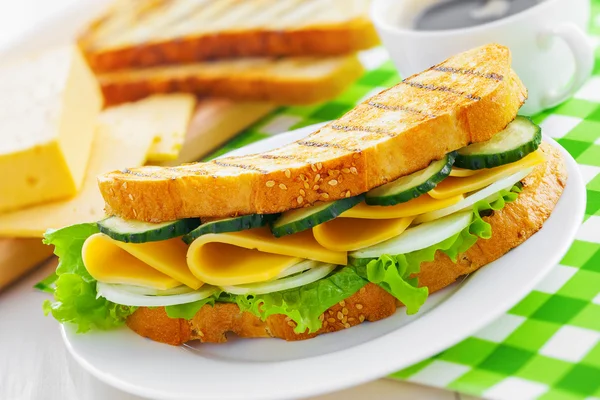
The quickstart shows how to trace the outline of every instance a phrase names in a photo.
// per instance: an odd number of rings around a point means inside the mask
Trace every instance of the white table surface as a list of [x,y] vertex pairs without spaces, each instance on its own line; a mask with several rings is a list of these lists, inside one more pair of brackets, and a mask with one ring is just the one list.
[[[54,261],[43,265],[0,293],[0,400],[133,400],[141,398],[121,392],[102,383],[78,366],[65,349],[60,335],[58,323],[51,318],[42,316],[41,304],[48,295],[33,289],[33,285],[48,275],[54,268]],[[64,41],[85,24],[85,18],[79,18],[84,2],[87,15],[93,15],[106,0],[0,0],[0,50],[3,54],[0,64],[8,53],[19,53],[37,49]],[[471,399],[453,392],[390,380],[381,380],[344,391],[319,397],[313,400],[359,399],[370,398],[383,400],[390,399],[400,400],[409,399],[444,400]]]

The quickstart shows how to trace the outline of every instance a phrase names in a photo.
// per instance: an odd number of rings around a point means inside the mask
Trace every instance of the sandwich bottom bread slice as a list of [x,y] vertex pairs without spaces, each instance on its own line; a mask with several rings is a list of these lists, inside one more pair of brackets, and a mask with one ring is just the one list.
[[[225,342],[227,333],[232,332],[241,337],[274,337],[292,341],[311,338],[319,334],[346,329],[366,321],[375,321],[391,316],[402,303],[378,284],[366,283],[358,291],[330,307],[318,316],[323,325],[314,333],[294,332],[296,324],[291,318],[281,314],[273,314],[263,320],[249,311],[242,312],[236,303],[218,303],[204,306],[191,318],[170,318],[163,307],[155,308],[141,307],[127,318],[127,325],[135,332],[156,341],[177,345],[193,340],[208,342]],[[418,274],[419,286],[428,288],[430,294],[451,284],[461,277],[469,274],[500,257],[526,240],[540,229],[552,211],[561,194],[567,178],[564,164],[559,151],[544,142],[540,148],[546,158],[544,163],[537,165],[531,173],[521,181],[522,187],[517,200],[506,204],[502,209],[485,212],[482,220],[491,225],[492,235],[490,239],[479,238],[476,243],[463,253],[459,253],[455,262],[445,252],[437,251],[433,260],[422,263]]]
[[[540,229],[559,199],[567,180],[565,165],[558,150],[541,140],[539,128],[526,118],[518,117],[499,136],[508,143],[532,129],[535,137],[531,142],[523,139],[515,161],[503,164],[500,157],[485,155],[487,144],[498,153],[498,139],[471,146],[433,163],[426,169],[371,191],[349,206],[336,217],[317,225],[314,207],[301,209],[311,228],[301,231],[302,219],[295,210],[295,221],[285,226],[300,231],[274,240],[288,240],[282,248],[269,248],[264,220],[243,216],[203,222],[187,220],[164,224],[149,224],[112,217],[95,224],[77,225],[46,233],[46,242],[55,245],[60,261],[54,301],[44,305],[59,321],[75,323],[82,332],[93,328],[108,329],[124,324],[140,335],[166,344],[177,345],[193,340],[204,342],[225,342],[230,332],[242,337],[273,337],[288,340],[300,340],[388,317],[406,304],[408,313],[416,313],[429,294],[445,287],[496,259],[523,242]],[[502,164],[491,168],[471,169],[455,167],[456,163],[471,166],[482,160]],[[406,194],[407,186],[413,199],[390,206],[371,205],[367,203],[393,202]],[[266,218],[275,233],[285,214],[274,220]],[[347,265],[332,265],[340,254],[348,259]],[[441,181],[428,190],[424,189],[432,180]],[[306,262],[303,257],[321,259]]]

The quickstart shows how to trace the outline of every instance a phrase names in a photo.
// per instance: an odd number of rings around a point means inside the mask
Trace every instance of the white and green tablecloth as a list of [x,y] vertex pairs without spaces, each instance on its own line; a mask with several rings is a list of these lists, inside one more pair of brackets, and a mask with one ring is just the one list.
[[[570,152],[579,165],[587,187],[587,204],[584,222],[578,232],[576,240],[564,258],[536,288],[520,302],[488,327],[441,353],[395,374],[391,377],[440,387],[489,398],[510,400],[517,399],[600,399],[600,49],[593,77],[572,99],[555,108],[536,115],[533,119],[541,125],[544,133],[555,139]],[[369,70],[357,83],[336,99],[328,103],[309,107],[290,107],[281,109],[229,142],[215,156],[271,135],[339,117],[363,99],[398,82],[400,78],[382,48],[362,54]],[[600,0],[593,0],[590,36],[596,45],[600,45]]]

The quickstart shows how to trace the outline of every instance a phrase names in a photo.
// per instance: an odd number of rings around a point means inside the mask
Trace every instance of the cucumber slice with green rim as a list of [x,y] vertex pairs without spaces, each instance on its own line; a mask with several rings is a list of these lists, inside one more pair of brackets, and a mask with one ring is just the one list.
[[487,168],[491,168],[517,161],[538,148],[542,139],[541,128],[530,119],[523,116],[517,116],[505,129],[497,134],[491,139],[487,141],[473,144],[458,150],[455,162],[455,166],[473,170]]
[[440,182],[450,175],[455,157],[455,151],[446,155],[440,160],[431,162],[429,166],[421,170],[400,178],[396,180],[373,189],[366,193],[365,203],[369,205],[390,206],[409,201],[422,195],[433,189]]
[[165,240],[184,235],[188,233],[200,225],[200,218],[191,218],[161,223],[150,223],[133,220],[125,220],[116,216],[112,216],[98,222],[97,225],[100,231],[115,240],[128,243],[141,243]]
[[219,233],[240,231],[264,226],[273,221],[280,215],[278,214],[252,214],[250,215],[246,215],[222,219],[206,222],[187,234],[182,239],[186,244],[190,244],[197,238],[202,235],[212,233]]
[[331,202],[324,203],[309,207],[291,210],[283,213],[271,226],[271,231],[275,237],[279,237],[300,232],[311,228],[315,226],[331,220],[337,217],[344,212],[364,200],[364,195],[360,195]]

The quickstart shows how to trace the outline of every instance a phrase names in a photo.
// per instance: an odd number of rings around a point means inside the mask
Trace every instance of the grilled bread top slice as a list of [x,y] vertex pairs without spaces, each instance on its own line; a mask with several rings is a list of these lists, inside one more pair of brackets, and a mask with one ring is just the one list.
[[353,52],[374,46],[379,42],[376,33],[368,17],[368,0],[121,0],[103,17],[94,23],[80,38],[80,44],[87,56],[93,69],[99,72],[127,68],[145,67],[164,64],[183,63],[220,58],[259,56],[337,55]]
[[197,163],[168,168],[150,166],[107,173],[99,177],[99,186],[106,203],[106,213],[153,223],[189,217],[219,217],[256,213],[274,213],[356,195],[420,169],[449,152],[473,143],[488,140],[512,121],[526,98],[526,89],[511,68],[510,52],[506,47],[491,44],[459,54],[368,99],[346,114],[305,138],[275,150],[253,155],[223,158],[204,163]]

